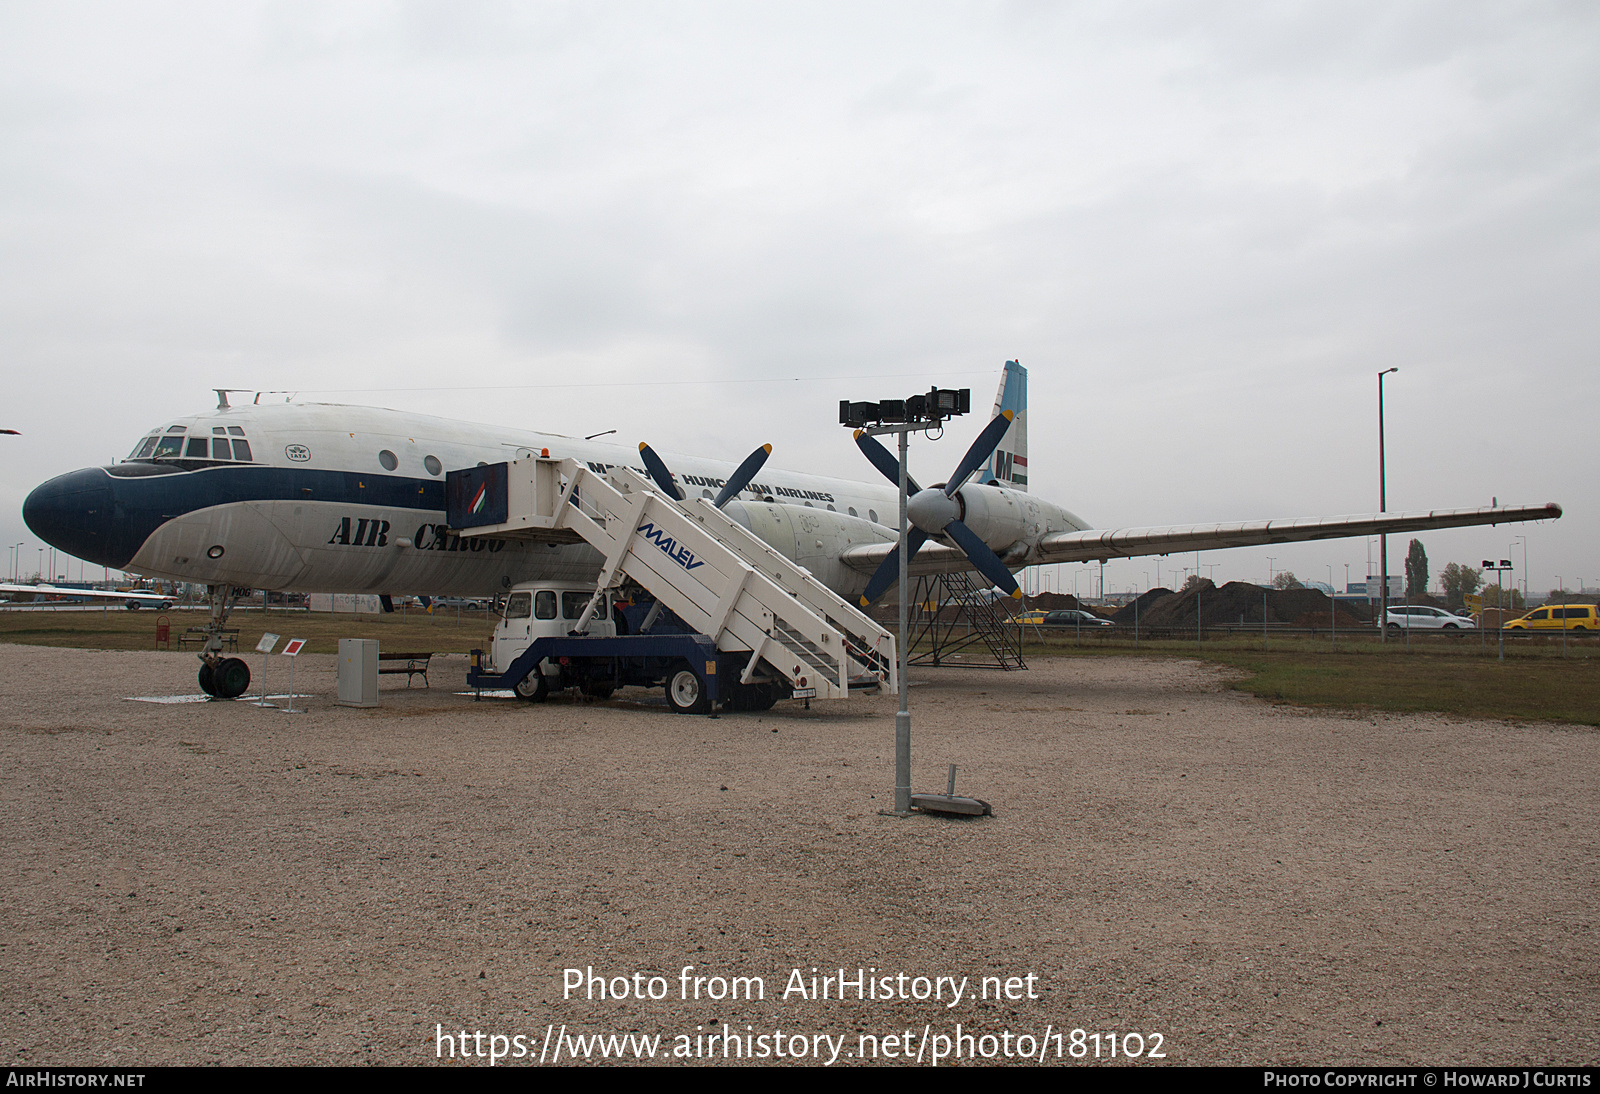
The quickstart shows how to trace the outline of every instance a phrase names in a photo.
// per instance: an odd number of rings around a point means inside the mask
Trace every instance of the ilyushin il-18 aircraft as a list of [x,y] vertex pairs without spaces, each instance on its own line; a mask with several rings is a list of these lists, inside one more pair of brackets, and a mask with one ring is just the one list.
[[[479,425],[383,409],[297,402],[233,405],[221,390],[216,409],[167,421],[139,438],[125,461],[63,474],[35,488],[24,502],[23,519],[48,544],[89,562],[142,575],[208,585],[211,593],[210,640],[202,656],[201,687],[227,698],[247,690],[250,674],[241,659],[223,657],[222,627],[237,595],[246,590],[484,596],[530,580],[595,581],[604,560],[589,544],[465,535],[447,525],[446,472],[537,456],[579,461],[598,473],[620,465],[648,474],[665,494],[713,498],[738,522],[846,598],[866,603],[881,597],[898,578],[898,460],[872,436],[858,432],[855,442],[888,483],[851,481],[764,468],[765,448],[740,465],[570,437]],[[1003,371],[992,417],[946,482],[924,489],[912,481],[908,508],[912,575],[976,570],[1002,591],[1020,596],[1013,573],[1026,566],[1558,518],[1560,506],[1501,507],[1109,530],[1098,529],[1066,509],[1028,492],[1026,370],[1013,360]]]

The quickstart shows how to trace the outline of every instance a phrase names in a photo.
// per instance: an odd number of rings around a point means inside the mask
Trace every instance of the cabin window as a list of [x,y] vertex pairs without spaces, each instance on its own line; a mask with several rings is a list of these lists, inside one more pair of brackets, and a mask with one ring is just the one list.
[[868,509],[868,519],[874,523],[879,523],[877,512],[873,509]]
[[396,456],[392,451],[386,449],[380,451],[378,455],[379,461],[382,467],[388,471],[393,471],[397,469],[398,465],[398,460]]
[[217,438],[213,440],[212,446],[213,458],[219,460],[232,460],[231,444],[229,440],[225,438]]
[[247,441],[243,439],[234,439],[232,442],[234,460],[244,462],[252,462],[253,459],[250,447]]
[[153,453],[159,438],[153,436],[144,439],[136,448],[135,452],[128,458],[132,459],[142,459],[147,458]]
[[543,620],[552,620],[556,618],[557,602],[555,593],[548,590],[541,590],[536,595],[536,618]]
[[186,432],[187,427],[183,425],[175,425],[168,428],[166,432],[170,434],[181,434]]
[[226,428],[218,426],[212,428],[213,435],[226,435]]
[[442,468],[441,462],[436,456],[430,455],[426,455],[423,461],[424,467],[430,475],[437,476],[441,474]]
[[226,428],[229,435],[241,437],[244,436],[244,431],[242,427],[234,426],[230,426]]
[[208,452],[208,443],[206,438],[202,437],[189,438],[185,458],[192,459],[206,459]]
[[529,616],[531,601],[529,593],[517,593],[512,595],[506,600],[505,619],[523,619]]
[[852,517],[858,517],[857,510],[853,507],[848,507],[848,514]]
[[[592,595],[584,592],[563,592],[562,599],[563,618],[570,620],[576,620],[580,618]],[[603,612],[597,608],[595,619],[604,619]]]
[[154,458],[174,458],[180,456],[184,439],[180,436],[169,435],[160,438],[154,454]]

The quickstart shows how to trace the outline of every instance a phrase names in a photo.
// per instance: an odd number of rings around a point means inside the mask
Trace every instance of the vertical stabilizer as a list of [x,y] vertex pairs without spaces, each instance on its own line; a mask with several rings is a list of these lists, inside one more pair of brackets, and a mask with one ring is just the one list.
[[1000,440],[980,480],[984,483],[1026,492],[1028,488],[1027,437],[1027,370],[1015,360],[1006,362],[997,393],[994,416],[1010,409],[1014,415],[1011,427]]

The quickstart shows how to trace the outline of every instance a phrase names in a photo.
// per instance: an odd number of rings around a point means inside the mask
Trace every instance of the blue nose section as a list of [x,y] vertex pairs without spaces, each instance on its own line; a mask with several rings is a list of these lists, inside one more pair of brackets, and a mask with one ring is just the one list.
[[40,539],[68,554],[92,563],[118,569],[124,569],[142,541],[128,545],[129,529],[119,526],[113,481],[102,468],[90,468],[59,476],[39,486],[28,495],[23,504],[23,516],[27,525]]

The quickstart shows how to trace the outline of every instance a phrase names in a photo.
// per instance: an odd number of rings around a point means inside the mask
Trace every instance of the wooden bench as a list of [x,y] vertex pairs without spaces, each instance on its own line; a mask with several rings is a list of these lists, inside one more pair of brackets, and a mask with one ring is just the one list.
[[[177,637],[180,650],[190,645],[204,645],[208,639],[209,631],[207,627],[190,627]],[[221,631],[225,649],[231,652],[236,652],[239,632],[239,628],[225,628]]]
[[435,655],[430,652],[389,652],[380,650],[378,662],[378,675],[403,673],[407,675],[407,687],[412,687],[412,676],[422,675],[425,687],[429,687],[427,673],[431,657]]

